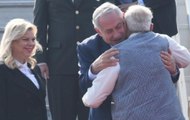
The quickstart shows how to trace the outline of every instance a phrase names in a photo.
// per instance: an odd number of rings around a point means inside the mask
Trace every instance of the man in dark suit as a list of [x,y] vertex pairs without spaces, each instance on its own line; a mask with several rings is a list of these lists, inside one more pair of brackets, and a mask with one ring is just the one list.
[[[100,70],[103,69],[108,66],[114,65],[116,61],[113,60],[113,61],[109,59],[111,56],[116,54],[118,52],[114,50],[108,50],[110,47],[110,45],[105,42],[102,37],[97,34],[94,35],[86,39],[81,43],[79,44],[78,49],[79,58],[80,68],[80,87],[83,93],[83,95],[92,84],[92,79],[88,74],[90,68],[91,70],[90,66],[92,66],[93,62],[94,62],[94,64],[100,64],[96,66],[99,67]],[[110,102],[111,104],[111,99],[106,99],[102,105],[98,108],[92,109],[90,109],[89,118],[88,120],[112,120],[111,115],[111,109]],[[95,63],[94,61],[96,61]],[[107,50],[109,51],[106,51]]]
[[[150,7],[153,13],[153,19],[152,21],[154,25],[154,27],[153,31],[157,33],[166,34],[169,36],[173,36],[177,34],[178,32],[177,28],[176,13],[176,5],[175,0],[132,0],[130,0],[136,4],[135,1],[137,1],[138,4],[145,5],[146,7]],[[122,8],[122,9],[126,10],[128,6],[128,0],[116,0],[117,4],[121,6]]]
[[[110,66],[116,65],[117,59],[110,59],[110,58],[118,53],[118,51],[114,49],[109,49],[111,46],[116,44],[120,42],[126,38],[127,36],[126,32],[125,23],[123,19],[123,14],[119,8],[115,6],[116,7],[107,8],[103,13],[107,10],[107,14],[102,14],[102,19],[99,19],[99,12],[101,17],[101,10],[96,10],[96,13],[93,14],[93,20],[94,26],[98,34],[96,34],[86,39],[81,43],[78,44],[78,48],[77,48],[79,60],[80,68],[80,85],[83,92],[86,92],[87,88],[89,88],[92,84],[93,79],[95,78],[97,73],[101,71],[103,69]],[[104,102],[101,106],[95,109],[90,109],[90,116],[89,120],[111,120],[111,99],[109,98],[104,101]],[[175,65],[166,63],[170,65],[168,70],[171,72],[172,71],[176,72],[176,68]],[[168,53],[165,57],[167,57],[167,62],[171,63],[171,57]],[[178,78],[179,74],[172,78],[175,82]],[[106,16],[104,20],[103,18],[104,15]],[[107,15],[109,13],[112,15]],[[108,18],[113,18],[111,19]]]
[[[77,115],[79,120],[86,120],[88,116],[88,111],[81,102],[81,96],[79,91],[78,80],[78,64],[76,49],[76,42],[81,41],[85,38],[95,33],[91,20],[94,9],[106,1],[112,2],[114,0],[36,0],[35,4],[34,13],[34,23],[38,28],[38,33],[37,38],[43,47],[43,53],[37,56],[38,63],[44,63],[44,67],[49,68],[49,72],[50,78],[48,81],[48,93],[50,108],[52,114],[53,120],[75,120]],[[41,74],[44,76],[48,75],[47,71]]]
[[145,6],[150,7],[153,13],[153,21],[152,21],[154,24],[154,30],[152,31],[159,33],[168,34],[166,35],[172,36],[176,35],[178,31],[177,30],[176,13],[176,5],[175,0],[143,0],[145,5]]

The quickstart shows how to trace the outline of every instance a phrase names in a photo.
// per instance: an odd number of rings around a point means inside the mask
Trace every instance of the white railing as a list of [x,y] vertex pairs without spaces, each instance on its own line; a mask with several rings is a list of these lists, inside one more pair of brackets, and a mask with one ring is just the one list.
[[189,27],[190,29],[190,0],[185,0],[187,12],[188,17]]
[[188,97],[188,116],[190,119],[190,97]]

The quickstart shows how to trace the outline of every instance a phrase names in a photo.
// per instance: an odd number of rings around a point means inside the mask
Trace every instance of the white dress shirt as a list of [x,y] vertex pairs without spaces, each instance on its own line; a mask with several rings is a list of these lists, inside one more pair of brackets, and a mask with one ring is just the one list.
[[39,89],[39,84],[33,73],[32,73],[30,69],[27,65],[27,63],[25,63],[23,64],[16,60],[15,59],[17,66],[20,66],[18,68],[25,76],[29,78],[29,81],[30,79],[32,83]]
[[[95,108],[99,107],[102,103],[107,97],[107,96],[111,94],[114,88],[118,75],[120,70],[120,66],[118,62],[116,66],[114,66],[106,68],[98,73],[92,83],[92,85],[91,87],[87,89],[87,91],[84,95],[82,99],[82,100],[85,105],[86,106],[90,107]],[[168,36],[165,37],[168,37],[169,47],[175,60],[179,68],[183,68],[189,65],[190,63],[190,54],[188,50],[183,46],[182,46],[174,40]],[[135,35],[139,33],[135,33],[131,35],[129,36],[131,37]],[[89,75],[93,74],[92,73],[90,70],[91,73],[87,75]],[[92,76],[88,76],[90,77]]]
[[172,53],[172,57],[173,56],[176,63],[179,68],[183,68],[187,67],[190,63],[190,54],[187,48],[186,48],[178,43],[173,39],[168,36],[167,35],[169,44],[169,49],[170,49]]

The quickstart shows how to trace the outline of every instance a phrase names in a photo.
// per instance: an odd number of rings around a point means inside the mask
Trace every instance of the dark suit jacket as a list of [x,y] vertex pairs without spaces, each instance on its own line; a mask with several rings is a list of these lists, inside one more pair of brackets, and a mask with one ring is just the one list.
[[[110,48],[110,46],[104,42],[104,40],[98,35],[96,34],[86,39],[81,43],[79,43],[77,48],[79,60],[80,68],[80,84],[81,90],[82,90],[84,94],[89,86],[90,87],[92,84],[92,80],[89,79],[88,72],[90,66],[95,59],[99,57],[102,53]],[[89,120],[111,120],[111,108],[110,99],[108,99],[104,101],[104,102],[99,108],[95,109],[91,109],[90,111]]]
[[145,4],[145,6],[150,7],[153,13],[153,17],[154,29],[153,31],[159,33],[168,34],[166,35],[172,36],[178,33],[177,29],[176,14],[176,5],[175,0],[143,0]]
[[84,42],[78,43],[77,49],[78,55],[78,56],[80,67],[80,82],[81,90],[84,92],[86,92],[87,88],[91,86],[92,85],[92,81],[89,79],[88,75],[88,71],[91,64],[104,52],[110,48],[110,45],[106,44],[102,38],[97,34],[95,34],[88,38],[83,41]]
[[76,45],[77,41],[81,41],[86,38],[94,34],[95,33],[94,28],[91,21],[92,19],[92,14],[95,9],[96,8],[103,3],[107,1],[111,2],[115,0],[78,0],[78,2],[75,6],[72,2],[72,0],[36,0],[36,2],[34,12],[34,24],[37,25],[38,29],[38,33],[37,38],[43,47],[44,51],[43,50],[43,55],[40,55],[36,58],[38,58],[38,62],[47,62],[49,67],[50,73],[51,74],[63,74],[77,74],[78,72],[78,66],[77,64],[78,62],[76,50]]
[[46,108],[45,103],[45,87],[39,76],[33,71],[32,71],[37,79],[40,86],[40,87],[39,91],[32,82],[21,72],[17,69],[12,70],[8,68],[5,64],[1,64],[0,67],[0,120],[47,120]]

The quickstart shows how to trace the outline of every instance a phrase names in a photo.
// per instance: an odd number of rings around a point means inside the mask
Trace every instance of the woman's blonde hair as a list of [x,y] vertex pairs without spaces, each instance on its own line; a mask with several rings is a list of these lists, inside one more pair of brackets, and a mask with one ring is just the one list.
[[[35,36],[36,36],[37,31],[37,27],[33,24],[30,22],[23,19],[17,18],[10,20],[5,27],[5,30],[3,35],[2,38],[0,46],[0,61],[1,61],[6,64],[9,68],[13,69],[18,67],[15,62],[14,57],[13,59],[12,53],[11,46],[14,40],[17,40],[24,36],[24,35],[28,30],[32,30]],[[36,64],[37,63],[34,57],[34,56],[38,50],[41,51],[42,51],[42,47],[41,46],[38,42],[39,41],[35,40],[35,46],[33,50],[31,55],[26,62],[30,64],[32,69]]]

